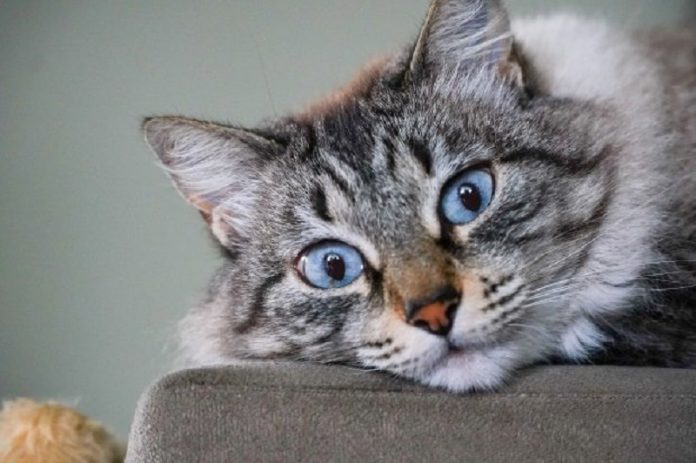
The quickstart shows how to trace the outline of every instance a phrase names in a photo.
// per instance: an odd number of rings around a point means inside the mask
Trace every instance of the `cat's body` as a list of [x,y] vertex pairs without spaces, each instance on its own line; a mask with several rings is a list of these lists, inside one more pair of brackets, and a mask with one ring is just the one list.
[[[616,134],[622,134],[630,148],[622,150],[616,170],[628,179],[622,182],[627,189],[638,188],[634,199],[654,208],[641,218],[627,212],[635,207],[628,202],[623,208],[617,205],[616,231],[603,231],[607,238],[616,241],[626,260],[618,260],[620,274],[630,267],[633,249],[629,243],[636,242],[643,226],[650,231],[644,235],[649,243],[635,248],[649,254],[637,256],[637,276],[619,275],[617,280],[611,282],[611,267],[603,266],[599,246],[595,247],[599,288],[590,288],[586,297],[590,303],[616,297],[615,303],[591,317],[602,337],[601,347],[589,356],[581,350],[580,355],[570,359],[599,363],[696,367],[696,34],[693,29],[677,28],[670,31],[646,31],[629,34],[613,30],[608,24],[565,16],[516,23],[515,34],[539,75],[537,85],[549,94],[598,103],[609,102],[613,111],[622,118]],[[642,181],[648,176],[656,176],[653,182]],[[569,359],[562,354],[556,358],[561,362]],[[610,218],[605,218],[605,227],[609,228]]]
[[496,387],[516,368],[543,361],[622,363],[696,367],[696,36],[692,30],[630,37],[599,23],[566,16],[515,23],[511,33],[502,6],[494,0],[442,0],[433,3],[416,45],[367,69],[352,85],[307,110],[253,131],[174,117],[149,119],[145,124],[146,136],[184,195],[200,210],[225,251],[225,262],[213,279],[207,299],[182,322],[182,343],[186,359],[194,365],[228,363],[247,358],[280,358],[343,363],[387,371],[453,390]]

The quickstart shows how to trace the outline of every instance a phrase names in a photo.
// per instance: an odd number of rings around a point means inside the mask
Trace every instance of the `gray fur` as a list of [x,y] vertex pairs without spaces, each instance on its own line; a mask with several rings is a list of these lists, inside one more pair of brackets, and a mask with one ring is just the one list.
[[[203,213],[226,258],[213,280],[206,299],[182,321],[182,345],[189,364],[229,363],[248,358],[278,358],[341,363],[387,371],[435,386],[458,390],[496,387],[517,368],[542,361],[623,363],[696,367],[696,193],[695,168],[696,42],[693,32],[634,37],[609,30],[605,25],[564,17],[511,26],[500,2],[491,0],[435,0],[415,45],[367,73],[353,87],[310,112],[288,116],[253,130],[175,117],[151,118],[143,124],[148,140],[184,196]],[[344,241],[363,253],[366,273],[346,288],[321,290],[303,284],[293,265],[298,255],[311,244],[327,239]],[[496,191],[490,207],[473,223],[456,227],[444,223],[437,210],[441,189],[452,176],[473,165],[488,165],[495,175]],[[449,336],[437,336],[403,322],[395,307],[450,279],[464,292]],[[580,32],[592,37],[586,45],[562,48]],[[679,53],[662,53],[666,43]],[[593,56],[592,66],[578,61]]]

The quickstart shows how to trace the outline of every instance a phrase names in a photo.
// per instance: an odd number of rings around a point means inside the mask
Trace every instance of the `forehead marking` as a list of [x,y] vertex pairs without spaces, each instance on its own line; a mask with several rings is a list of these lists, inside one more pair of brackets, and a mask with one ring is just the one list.
[[432,165],[432,156],[430,151],[428,147],[422,142],[418,140],[412,139],[409,142],[410,151],[415,158],[428,176],[431,175]]
[[396,167],[396,161],[395,156],[397,149],[393,141],[390,139],[388,134],[382,133],[376,137],[376,142],[373,151],[372,162],[372,166],[375,170],[382,171],[386,171],[388,174],[393,175]]
[[356,195],[356,193],[352,186],[356,184],[356,174],[346,165],[336,158],[325,153],[321,158],[321,168],[331,180],[334,186],[342,192],[347,198],[354,199]]
[[312,201],[312,205],[317,215],[323,220],[328,222],[332,222],[333,218],[330,213],[328,208],[326,195],[321,185],[316,185],[313,191],[311,201]]

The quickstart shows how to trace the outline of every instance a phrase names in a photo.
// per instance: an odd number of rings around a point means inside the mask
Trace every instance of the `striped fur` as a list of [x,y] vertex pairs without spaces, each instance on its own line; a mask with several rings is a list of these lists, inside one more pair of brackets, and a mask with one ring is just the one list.
[[[622,34],[602,24],[564,16],[510,24],[499,1],[491,0],[435,0],[414,45],[371,68],[351,86],[308,110],[253,130],[174,117],[151,118],[144,125],[147,138],[180,191],[205,216],[226,258],[210,285],[208,297],[181,322],[185,361],[192,365],[230,363],[249,358],[280,358],[344,364],[386,371],[431,385],[458,391],[498,387],[517,368],[537,362],[595,362],[696,367],[696,201],[694,117],[696,64],[693,32],[641,37]],[[294,270],[297,257],[308,246],[326,239],[343,241],[362,252],[366,271],[345,288],[321,290],[306,285]],[[469,225],[448,225],[438,208],[443,186],[463,169],[486,165],[496,178],[492,205]],[[404,322],[403,303],[448,280],[462,294],[449,336],[438,336]],[[674,60],[658,51],[669,42]]]

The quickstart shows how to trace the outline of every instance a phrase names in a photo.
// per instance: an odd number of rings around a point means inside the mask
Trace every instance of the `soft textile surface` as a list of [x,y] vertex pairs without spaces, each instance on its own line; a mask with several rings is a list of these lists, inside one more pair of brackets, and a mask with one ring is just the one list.
[[500,393],[457,395],[430,390],[380,374],[339,367],[264,362],[230,367],[182,371],[164,377],[146,392],[139,403],[131,433],[127,462],[201,461],[278,462],[358,461],[362,462],[483,461],[696,461],[696,370],[583,366],[553,366],[530,369]]

